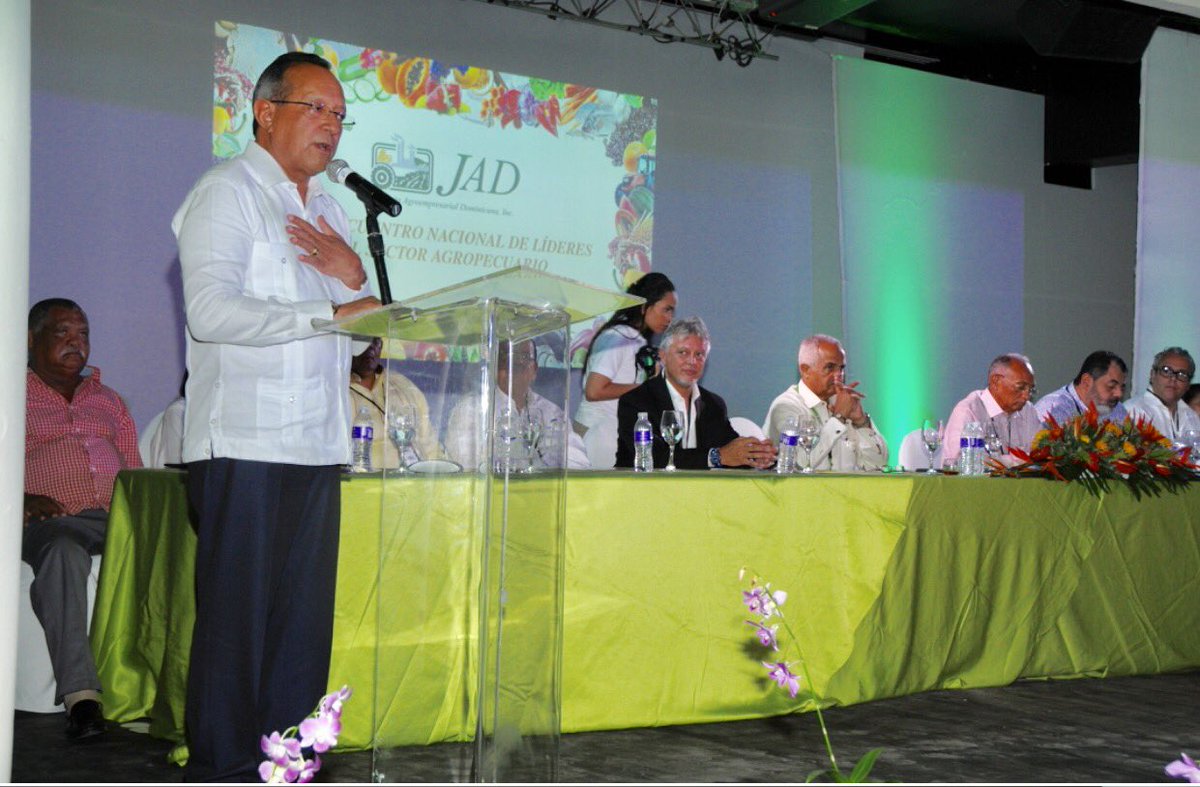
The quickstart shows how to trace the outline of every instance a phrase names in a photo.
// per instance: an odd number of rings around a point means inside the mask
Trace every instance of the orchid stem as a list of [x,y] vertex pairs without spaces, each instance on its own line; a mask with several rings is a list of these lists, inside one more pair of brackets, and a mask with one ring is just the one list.
[[783,627],[790,639],[790,646],[795,652],[805,681],[815,705],[815,711],[832,772],[836,780],[840,780],[841,775],[821,709],[820,699],[817,694],[807,664],[800,647],[798,638],[792,629],[788,620],[771,597],[764,583],[764,593],[773,605],[772,614],[778,615]]
[[830,763],[832,771],[835,777],[840,777],[840,773],[822,712],[820,699],[816,693],[806,660],[801,651],[798,638],[796,637],[783,613],[776,610],[791,638],[792,645],[797,655],[805,681],[815,705],[815,712],[820,728],[824,744]]

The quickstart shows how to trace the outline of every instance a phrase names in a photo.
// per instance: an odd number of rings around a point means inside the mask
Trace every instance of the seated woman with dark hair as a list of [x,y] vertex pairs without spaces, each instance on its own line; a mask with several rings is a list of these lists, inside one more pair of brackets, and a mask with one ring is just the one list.
[[647,379],[658,374],[659,368],[649,342],[653,336],[663,332],[673,319],[677,302],[674,285],[664,274],[651,271],[627,288],[626,293],[644,298],[645,303],[618,311],[598,330],[590,345],[584,361],[583,398],[575,414],[576,431],[582,434],[592,469],[606,469],[614,466],[617,444],[617,401],[621,395],[637,387]]

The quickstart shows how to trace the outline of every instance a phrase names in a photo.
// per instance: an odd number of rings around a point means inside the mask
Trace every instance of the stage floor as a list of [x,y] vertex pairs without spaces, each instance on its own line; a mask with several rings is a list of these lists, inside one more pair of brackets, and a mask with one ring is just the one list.
[[[930,692],[828,710],[826,717],[835,751],[844,767],[872,747],[884,748],[872,777],[889,782],[980,782],[1099,783],[1168,781],[1161,768],[1182,751],[1200,757],[1200,715],[1195,712],[1195,698],[1200,695],[1200,671],[1186,674],[1027,682],[996,688]],[[816,717],[807,714],[757,720],[563,735],[560,779],[566,782],[803,782],[809,772],[825,766]],[[170,744],[120,727],[94,741],[70,747],[65,741],[62,715],[16,714],[12,780],[16,782],[140,783],[180,781],[181,770],[165,761]],[[317,780],[341,783],[370,781],[370,757],[366,752],[331,756]],[[405,781],[424,780],[418,748]]]

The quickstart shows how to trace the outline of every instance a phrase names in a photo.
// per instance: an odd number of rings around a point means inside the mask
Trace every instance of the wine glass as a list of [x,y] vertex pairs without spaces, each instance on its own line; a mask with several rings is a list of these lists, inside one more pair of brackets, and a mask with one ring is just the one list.
[[683,430],[684,412],[677,410],[664,410],[661,416],[660,425],[661,434],[669,449],[669,458],[664,470],[675,472],[676,468],[673,461],[675,446],[683,438]]
[[416,410],[414,405],[410,403],[400,403],[392,406],[388,415],[388,435],[395,447],[399,456],[397,471],[401,473],[408,472],[406,456],[406,450],[410,447],[416,431]]
[[535,458],[541,460],[540,444],[544,426],[541,412],[528,408],[521,420],[522,438],[524,442],[528,461],[525,471],[532,472]]
[[929,466],[925,474],[937,474],[938,470],[935,466],[935,455],[942,445],[944,433],[944,422],[939,419],[935,421],[926,418],[921,433],[922,441],[929,458]]
[[1005,446],[999,435],[993,422],[989,421],[986,427],[984,437],[985,448],[990,456],[997,459],[1005,452]]
[[820,428],[814,419],[805,417],[800,420],[798,428],[798,442],[806,451],[805,464],[801,472],[807,474],[813,473],[812,460],[812,452],[819,440]]

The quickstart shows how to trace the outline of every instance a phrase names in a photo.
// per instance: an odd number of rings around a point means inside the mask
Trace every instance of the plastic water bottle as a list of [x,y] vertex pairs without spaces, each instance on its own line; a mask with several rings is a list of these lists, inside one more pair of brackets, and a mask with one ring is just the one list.
[[798,451],[799,435],[798,421],[794,418],[788,418],[784,424],[779,440],[776,468],[776,472],[782,474],[796,472],[796,459]]
[[973,469],[972,475],[985,475],[984,465],[985,459],[987,455],[985,437],[985,432],[983,424],[977,424],[977,431],[973,437],[972,453]]
[[373,426],[368,407],[364,404],[360,406],[352,425],[351,436],[352,449],[351,472],[371,472],[372,468],[371,457],[373,438]]
[[651,472],[653,468],[652,447],[653,433],[647,412],[640,412],[634,427],[634,472]]
[[959,441],[959,474],[965,476],[972,475],[974,466],[972,455],[972,450],[973,432],[978,425],[976,422],[968,422],[964,424]]
[[966,476],[982,475],[983,456],[984,446],[982,425],[978,422],[973,421],[965,424],[960,439],[960,474]]

